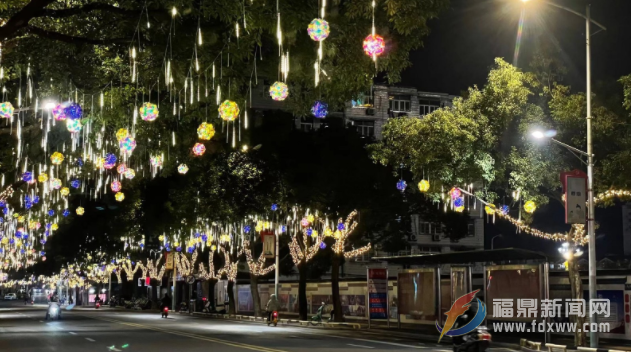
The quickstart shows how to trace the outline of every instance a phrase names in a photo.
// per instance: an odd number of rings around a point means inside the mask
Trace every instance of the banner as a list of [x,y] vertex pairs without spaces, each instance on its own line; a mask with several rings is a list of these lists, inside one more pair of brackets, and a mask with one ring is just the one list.
[[586,220],[587,210],[586,202],[587,196],[586,187],[587,189],[587,175],[583,172],[579,170],[572,170],[574,171],[561,173],[561,181],[563,185],[565,200],[565,219],[567,224],[584,224]]
[[261,234],[263,241],[263,247],[264,257],[267,258],[274,258],[275,256],[275,240],[276,240],[274,232],[268,231],[266,232],[261,232]]
[[165,260],[166,270],[173,270],[174,264],[174,257],[172,252],[165,252],[164,254],[165,256]]
[[387,313],[388,309],[388,280],[387,269],[377,268],[368,268],[368,280],[369,310],[369,319],[388,319]]

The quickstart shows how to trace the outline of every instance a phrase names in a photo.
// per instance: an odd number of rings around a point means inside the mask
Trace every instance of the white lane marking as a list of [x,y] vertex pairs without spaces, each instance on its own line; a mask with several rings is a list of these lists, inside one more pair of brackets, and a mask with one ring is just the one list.
[[75,332],[69,332],[69,334],[73,335],[77,335],[76,334]]
[[408,348],[415,349],[425,349],[428,347],[421,347],[403,344],[399,343],[380,341],[364,339],[356,338],[351,338],[340,336],[333,335],[329,335],[326,337],[331,337],[343,339],[351,339],[351,340],[367,342],[374,343],[389,345]]
[[40,320],[39,322],[41,323],[44,322]]
[[115,348],[114,344],[113,346],[108,347],[109,350],[114,351],[122,351],[119,349]]
[[349,344],[346,345],[357,347],[364,348],[372,349],[375,347],[361,345]]
[[90,338],[84,338],[87,340],[91,342],[95,342],[96,341]]

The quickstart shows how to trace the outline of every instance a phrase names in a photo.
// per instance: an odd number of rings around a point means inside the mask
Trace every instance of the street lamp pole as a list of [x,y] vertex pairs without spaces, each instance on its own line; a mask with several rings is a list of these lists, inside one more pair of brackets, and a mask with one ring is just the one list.
[[497,235],[493,237],[492,236],[491,244],[491,248],[493,251],[494,247],[494,240],[496,237],[500,237],[503,235],[499,234],[501,235]]

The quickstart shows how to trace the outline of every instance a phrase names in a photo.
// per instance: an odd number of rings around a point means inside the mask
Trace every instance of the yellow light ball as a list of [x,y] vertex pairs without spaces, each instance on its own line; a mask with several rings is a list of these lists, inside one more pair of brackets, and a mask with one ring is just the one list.
[[457,212],[463,212],[464,210],[464,206],[459,206],[461,207],[456,207],[455,210]]
[[68,196],[70,191],[68,187],[64,187],[60,189],[60,194],[63,196]]
[[162,235],[160,235],[159,238],[160,241],[164,241],[164,236]]
[[211,248],[212,251],[215,251],[217,249],[216,245],[212,245]]
[[326,228],[324,234],[326,235],[324,236],[330,237],[333,233],[333,232],[330,228]]
[[54,231],[58,229],[59,227],[57,223],[53,223],[55,224],[52,224],[51,229]]
[[25,220],[25,216],[21,215],[23,216],[19,216],[18,218],[18,222],[24,222]]
[[307,218],[310,223],[313,223],[315,219],[315,217],[313,215],[309,215]]
[[121,128],[116,132],[116,137],[118,141],[120,141],[130,135],[127,129]]
[[494,214],[496,210],[494,205],[488,205],[484,207],[486,214],[490,215]]
[[76,210],[76,214],[80,216],[84,214],[85,211],[83,207],[79,206]]
[[116,201],[121,202],[125,199],[125,196],[123,192],[117,192],[115,195],[115,197]]
[[536,209],[536,205],[534,201],[527,201],[524,205],[524,210],[528,213],[533,213]]
[[60,165],[63,161],[64,160],[64,156],[62,153],[58,152],[54,152],[50,157],[52,164],[56,165]]
[[210,140],[215,134],[215,130],[213,125],[209,123],[204,122],[198,127],[197,132],[199,139],[204,140]]
[[422,180],[418,183],[418,187],[421,192],[426,192],[429,190],[430,186],[430,184],[428,180]]
[[38,181],[44,183],[42,182],[46,182],[48,179],[48,175],[45,173],[41,173],[38,177]]

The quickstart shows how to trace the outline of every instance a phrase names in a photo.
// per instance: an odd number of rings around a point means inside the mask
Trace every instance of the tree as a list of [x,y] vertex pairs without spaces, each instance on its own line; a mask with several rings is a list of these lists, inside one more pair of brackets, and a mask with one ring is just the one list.
[[250,242],[249,240],[244,240],[242,250],[241,252],[245,255],[246,262],[248,266],[250,275],[250,286],[254,307],[254,313],[256,317],[261,316],[261,306],[260,297],[258,289],[258,279],[260,276],[264,276],[275,270],[276,266],[275,263],[266,267],[266,261],[264,253],[261,248],[259,248],[260,253],[259,258],[255,260],[252,253],[254,253],[255,247],[263,247],[261,246],[255,246],[254,242]]

